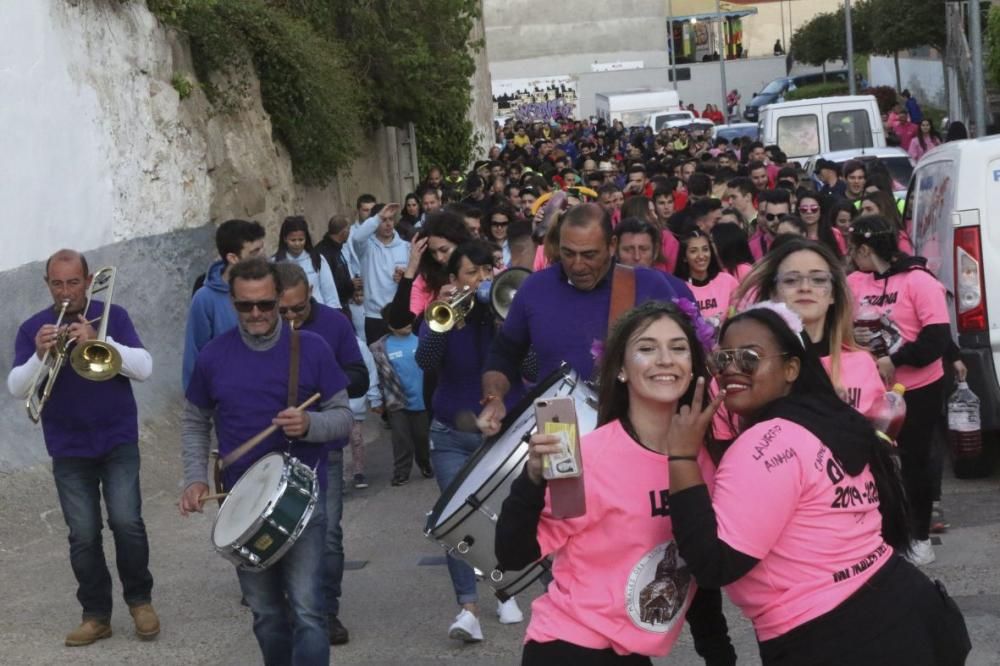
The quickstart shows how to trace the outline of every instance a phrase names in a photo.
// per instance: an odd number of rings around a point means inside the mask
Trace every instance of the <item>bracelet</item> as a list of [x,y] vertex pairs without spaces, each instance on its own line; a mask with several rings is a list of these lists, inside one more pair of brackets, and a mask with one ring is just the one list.
[[667,454],[668,462],[681,461],[688,461],[697,462],[697,456],[689,455],[671,455]]

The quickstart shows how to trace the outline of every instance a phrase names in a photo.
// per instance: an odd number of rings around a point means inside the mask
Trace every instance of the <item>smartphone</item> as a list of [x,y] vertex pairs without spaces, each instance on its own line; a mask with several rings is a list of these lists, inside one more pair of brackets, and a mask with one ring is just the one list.
[[575,403],[571,397],[541,398],[535,401],[535,414],[538,433],[559,435],[562,439],[562,451],[548,456],[543,460],[543,477],[547,479],[551,500],[551,510],[554,517],[561,518],[570,518],[584,515],[586,511],[583,472],[583,465]]

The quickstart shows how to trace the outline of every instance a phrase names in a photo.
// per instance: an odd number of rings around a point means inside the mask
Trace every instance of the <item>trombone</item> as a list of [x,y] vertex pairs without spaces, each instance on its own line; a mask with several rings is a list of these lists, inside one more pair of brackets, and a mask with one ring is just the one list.
[[[69,336],[69,327],[60,330],[56,342],[43,356],[41,366],[33,379],[26,406],[29,417],[36,424],[40,419],[41,413],[50,396],[56,380],[68,356],[75,372],[85,379],[93,381],[105,381],[119,374],[122,360],[119,353],[107,340],[107,330],[116,272],[116,267],[103,267],[94,273],[83,312],[88,312],[95,294],[107,291],[96,339],[77,344],[70,354],[69,349],[73,341]],[[55,325],[60,328],[70,301],[65,299],[61,304],[60,312]],[[86,322],[92,324],[97,319]]]
[[469,313],[475,305],[475,292],[468,287],[464,287],[449,298],[437,300],[429,304],[425,313],[425,318],[431,330],[438,333],[448,332],[454,328],[462,328]]

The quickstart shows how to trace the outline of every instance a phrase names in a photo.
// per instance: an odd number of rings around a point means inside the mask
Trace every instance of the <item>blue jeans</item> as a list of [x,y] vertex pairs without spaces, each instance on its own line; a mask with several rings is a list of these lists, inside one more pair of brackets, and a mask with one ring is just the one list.
[[339,616],[339,605],[345,558],[343,546],[343,531],[341,523],[343,508],[343,449],[329,452],[327,475],[328,483],[326,494],[326,505],[327,525],[324,554],[326,574],[322,588],[328,615],[334,617]]
[[102,513],[100,500],[103,493],[108,515],[108,523],[114,537],[117,571],[123,587],[124,600],[130,606],[150,603],[153,580],[148,568],[149,546],[144,523],[141,516],[140,457],[137,444],[120,445],[100,458],[63,457],[52,459],[53,475],[63,515],[69,529],[70,561],[78,586],[77,597],[82,607],[83,618],[110,619],[112,611],[112,583],[102,544]]
[[[482,443],[482,435],[457,431],[434,419],[430,426],[430,457],[436,480],[442,492],[450,485],[470,457]],[[476,603],[478,599],[475,573],[469,564],[448,554],[447,564],[458,604]]]
[[242,592],[253,613],[253,630],[262,653],[265,666],[311,666],[329,664],[329,644],[327,619],[321,591],[324,572],[324,542],[326,530],[325,498],[322,490],[310,522],[299,538],[278,562],[262,572],[237,571]]

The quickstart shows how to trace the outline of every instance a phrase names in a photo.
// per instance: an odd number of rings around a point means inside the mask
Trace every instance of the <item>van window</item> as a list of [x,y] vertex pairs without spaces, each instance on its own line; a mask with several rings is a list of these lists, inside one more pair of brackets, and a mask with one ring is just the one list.
[[833,151],[870,147],[874,145],[868,114],[864,109],[856,109],[855,110],[839,111],[830,112],[827,118],[829,149]]
[[814,155],[820,153],[818,118],[815,114],[803,114],[805,115],[785,116],[779,117],[777,121],[777,143],[788,156],[801,156]]

